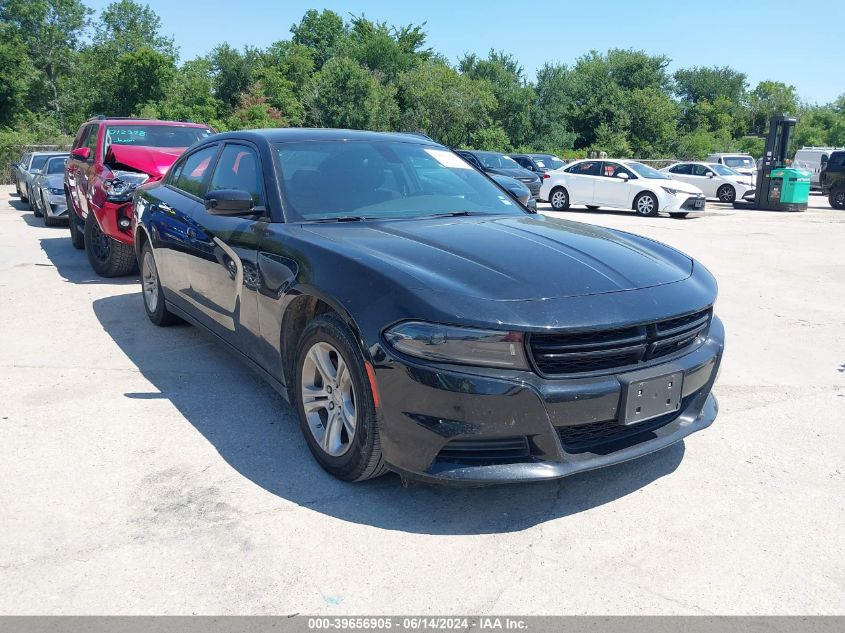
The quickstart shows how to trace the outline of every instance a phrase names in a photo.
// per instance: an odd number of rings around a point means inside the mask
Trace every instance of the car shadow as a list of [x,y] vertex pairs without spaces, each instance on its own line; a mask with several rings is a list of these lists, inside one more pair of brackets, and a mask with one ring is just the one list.
[[[591,216],[609,216],[641,217],[631,210],[607,208],[592,209],[577,207],[570,207],[563,213],[577,213],[578,215]],[[683,218],[675,218],[666,213],[661,212],[658,216],[652,216],[643,219],[662,219],[680,221],[680,220],[689,221],[703,218],[706,214],[706,211],[713,207],[706,209],[704,213],[699,213]],[[545,206],[537,210],[540,212],[560,213],[554,211],[550,206]]]
[[30,211],[29,207],[27,202],[22,201],[20,198],[15,197],[13,198],[9,198],[7,202],[13,209],[20,211]]
[[677,469],[685,452],[683,443],[633,461],[588,473],[578,474],[559,481],[480,488],[458,488],[413,484],[406,488],[395,473],[363,484],[344,483],[331,477],[318,466],[309,453],[292,406],[203,331],[186,325],[160,329],[151,324],[144,313],[140,294],[132,293],[94,300],[93,309],[101,325],[155,389],[147,393],[125,393],[124,397],[140,400],[168,399],[188,422],[212,444],[222,458],[241,475],[272,494],[312,510],[347,521],[391,530],[429,534],[483,534],[520,531],[541,523],[586,511],[634,492]]
[[41,238],[40,243],[41,248],[60,275],[65,281],[78,284],[107,284],[123,286],[128,285],[137,285],[139,281],[138,274],[114,278],[103,278],[93,271],[84,251],[75,249],[71,243],[69,231],[67,226],[58,226],[57,237]]

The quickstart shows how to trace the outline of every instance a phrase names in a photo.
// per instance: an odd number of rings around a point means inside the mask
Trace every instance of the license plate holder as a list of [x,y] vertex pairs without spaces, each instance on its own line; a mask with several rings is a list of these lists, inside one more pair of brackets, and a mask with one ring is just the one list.
[[624,406],[620,420],[623,425],[632,425],[670,413],[679,411],[682,397],[684,372],[678,371],[667,374],[642,378],[633,376],[625,385]]
[[698,198],[695,202],[695,206],[694,204],[695,209],[700,209],[704,208],[705,204],[705,200]]

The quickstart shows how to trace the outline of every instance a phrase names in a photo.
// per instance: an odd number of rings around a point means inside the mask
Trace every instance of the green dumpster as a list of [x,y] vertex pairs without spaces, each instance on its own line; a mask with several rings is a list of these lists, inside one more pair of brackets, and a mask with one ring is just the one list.
[[803,211],[807,209],[810,190],[810,179],[811,175],[809,171],[793,168],[778,168],[771,171],[768,183],[769,191],[768,201],[776,208],[787,211]]

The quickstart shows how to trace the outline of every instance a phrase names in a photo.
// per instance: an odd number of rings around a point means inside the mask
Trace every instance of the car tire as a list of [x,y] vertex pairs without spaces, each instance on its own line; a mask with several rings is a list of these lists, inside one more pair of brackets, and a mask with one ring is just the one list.
[[733,203],[736,199],[736,191],[734,187],[730,185],[726,184],[720,187],[717,191],[717,196],[720,201],[724,203]]
[[102,232],[93,214],[90,211],[86,219],[84,238],[85,249],[90,265],[98,275],[109,278],[126,275],[136,270],[137,262],[132,247],[117,241]]
[[39,196],[41,203],[43,220],[46,227],[53,227],[57,225],[59,221],[58,219],[49,215],[47,211],[48,203],[43,199],[43,191]]
[[23,190],[20,189],[18,184],[18,191],[20,199],[24,202],[28,202],[28,198],[26,194],[25,195],[26,188]]
[[297,350],[293,398],[299,417],[301,429],[311,452],[319,464],[334,477],[346,481],[361,481],[377,477],[387,472],[382,453],[373,395],[367,375],[363,356],[349,327],[336,314],[323,314],[309,323],[302,335]]
[[32,194],[31,190],[27,185],[27,195],[24,199],[27,203],[27,209],[33,211],[36,217],[40,217],[40,213],[37,209],[32,198]]
[[680,219],[686,218],[688,216],[688,212],[678,212],[674,213],[670,213],[669,215],[673,218]]
[[16,194],[20,200],[21,197],[22,199],[22,193],[20,189],[20,184],[18,179],[16,175],[15,178],[15,186]]
[[165,327],[180,322],[179,318],[167,309],[163,291],[152,248],[149,242],[145,242],[141,250],[140,270],[142,298],[146,314],[152,323],[161,327]]
[[556,187],[549,193],[549,202],[554,211],[566,211],[570,206],[570,200],[568,192],[564,187]]
[[35,194],[30,194],[30,198],[29,205],[33,212],[34,217],[40,218],[44,216],[44,214],[39,203],[39,196]]
[[829,196],[829,203],[832,208],[836,209],[841,210],[845,209],[845,187],[839,187],[839,188],[832,190]]
[[634,201],[633,207],[637,214],[646,217],[653,217],[657,216],[659,212],[658,201],[655,195],[649,192],[643,192],[638,195]]
[[85,246],[84,243],[84,235],[79,229],[79,219],[68,199],[68,223],[71,241],[74,248],[78,250],[83,250]]

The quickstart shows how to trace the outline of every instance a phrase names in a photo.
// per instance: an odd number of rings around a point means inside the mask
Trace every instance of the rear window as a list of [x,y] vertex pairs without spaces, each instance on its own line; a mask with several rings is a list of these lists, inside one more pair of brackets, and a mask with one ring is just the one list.
[[728,156],[723,158],[723,163],[729,167],[735,169],[739,168],[750,169],[755,168],[755,163],[753,159],[749,157],[735,156]]

